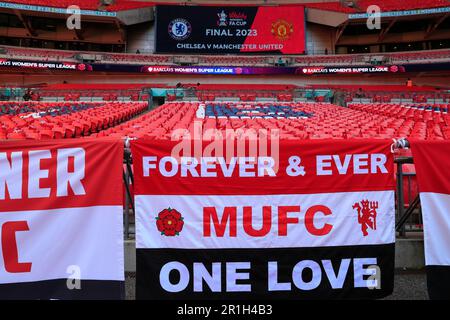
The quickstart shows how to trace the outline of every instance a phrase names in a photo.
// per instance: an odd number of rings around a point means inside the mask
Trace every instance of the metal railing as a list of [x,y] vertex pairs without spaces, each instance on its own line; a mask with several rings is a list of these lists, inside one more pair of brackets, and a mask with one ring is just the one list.
[[134,185],[134,177],[132,167],[132,163],[131,150],[127,146],[124,150],[124,157],[123,162],[124,166],[123,171],[123,181],[125,190],[124,213],[124,233],[125,239],[131,239],[130,235],[134,234],[134,224],[135,210],[134,199],[131,191],[129,186]]
[[[413,157],[399,157],[394,160],[397,168],[396,179],[397,179],[396,194],[396,223],[395,228],[401,238],[402,237],[406,236],[406,232],[423,231],[422,222],[422,218],[419,193],[418,190],[413,191],[412,179],[417,175],[412,172],[405,172],[402,167],[406,164],[413,164]],[[405,200],[405,179],[406,178],[407,182],[406,184],[408,199],[407,204]],[[413,192],[417,194],[412,198]]]

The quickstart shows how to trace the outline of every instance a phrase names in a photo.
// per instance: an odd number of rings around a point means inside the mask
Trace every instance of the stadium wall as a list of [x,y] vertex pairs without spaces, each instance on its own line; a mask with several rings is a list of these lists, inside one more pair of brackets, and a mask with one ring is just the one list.
[[65,41],[69,42],[73,41],[78,42],[87,42],[101,44],[121,44],[123,41],[119,32],[113,24],[102,24],[101,32],[97,29],[98,24],[83,22],[82,36],[81,40],[74,31],[67,29],[66,25],[62,23],[56,25],[55,31],[42,30],[38,30],[35,36],[30,35],[29,31],[24,28],[2,27],[0,29],[0,37],[27,38],[32,38],[41,40],[58,41]]
[[156,34],[155,31],[155,22],[145,22],[135,25],[127,27],[127,52],[134,53],[138,50],[142,53],[153,53],[155,49]]

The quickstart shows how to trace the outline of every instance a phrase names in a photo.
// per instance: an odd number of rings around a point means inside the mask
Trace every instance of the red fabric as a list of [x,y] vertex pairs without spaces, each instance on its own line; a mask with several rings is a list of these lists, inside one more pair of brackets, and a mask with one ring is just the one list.
[[365,12],[370,5],[378,5],[382,11],[400,11],[418,9],[434,8],[441,7],[445,7],[450,6],[447,0],[410,0],[406,1],[402,0],[359,0],[356,7],[352,8],[345,6],[340,2],[336,1],[332,1],[320,3],[309,3],[305,4],[306,7],[338,12],[348,13]]
[[[38,141],[2,141],[0,153],[6,153],[7,160],[11,161],[11,152],[22,152],[22,175],[14,178],[23,182],[22,199],[10,199],[8,191],[6,194],[6,199],[2,201],[2,211],[16,211],[19,206],[21,210],[46,210],[59,208],[82,207],[97,205],[122,205],[121,191],[122,177],[121,173],[123,152],[123,142],[119,139],[106,138],[108,139],[83,139]],[[57,150],[64,148],[83,148],[84,155],[85,178],[81,180],[85,193],[84,195],[75,195],[68,184],[68,196],[57,196]],[[50,196],[45,198],[28,198],[27,190],[28,180],[28,155],[30,150],[49,150],[51,154],[51,159],[41,159],[40,164],[41,170],[48,170],[48,178],[40,178],[40,188],[50,188]],[[97,192],[108,188],[111,192]],[[69,171],[71,170],[69,157]]]
[[[72,5],[76,5],[85,10],[98,10],[99,6],[99,0],[1,0],[4,2],[15,3],[29,5],[34,5],[47,7],[66,8]],[[115,3],[109,6],[105,6],[103,10],[110,11],[119,11],[135,9],[146,7],[153,7],[155,4],[151,2],[145,2],[125,0],[116,0]]]
[[244,89],[251,90],[278,90],[293,89],[299,87],[295,85],[277,84],[220,84],[201,84],[198,86],[193,83],[188,83],[183,85],[183,87],[194,87],[200,90],[240,90]]
[[[305,50],[306,41],[305,40],[305,30],[304,7],[299,6],[285,7],[266,7],[262,6],[258,8],[257,13],[252,24],[251,29],[258,30],[258,36],[247,36],[244,45],[255,45],[255,50],[240,50],[244,52],[261,51],[258,46],[268,44],[274,44],[283,46],[281,53],[286,54],[302,54]],[[286,31],[286,38],[280,38],[273,34],[272,33],[273,25],[282,22]],[[292,26],[292,34],[289,27],[289,26]]]
[[415,165],[419,188],[419,192],[432,192],[446,194],[450,194],[450,141],[418,141],[414,140],[410,142]]
[[[144,111],[147,107],[147,103],[138,102],[118,103],[113,102],[111,103],[83,103],[91,106],[91,108],[66,114],[55,116],[48,115],[46,116],[35,118],[28,116],[31,114],[3,115],[0,116],[0,139],[31,139],[36,140],[54,138],[70,138],[90,135],[97,132],[119,124]],[[26,102],[21,102],[32,107],[33,113],[37,111],[45,111],[50,109],[76,105],[77,102],[64,103]]]
[[46,90],[93,90],[91,89],[100,90],[120,90],[135,89],[139,89],[144,87],[163,88],[170,88],[174,87],[164,84],[126,83],[109,83],[111,84],[105,83],[73,83],[71,84],[51,84],[45,87]]
[[309,87],[317,89],[319,88],[324,89],[341,89],[352,90],[356,91],[360,88],[364,91],[376,91],[397,92],[405,92],[403,91],[420,92],[422,91],[433,92],[438,90],[434,87],[430,86],[415,86],[409,87],[405,85],[344,85],[314,84]]

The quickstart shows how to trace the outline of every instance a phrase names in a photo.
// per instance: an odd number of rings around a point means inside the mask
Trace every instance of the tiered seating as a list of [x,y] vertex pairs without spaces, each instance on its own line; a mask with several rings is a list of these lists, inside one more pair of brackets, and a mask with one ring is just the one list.
[[314,55],[312,56],[300,56],[295,58],[295,63],[303,65],[322,65],[320,66],[329,65],[359,65],[364,64],[364,55]]
[[450,58],[450,50],[446,49],[447,50],[441,50],[417,52],[410,52],[392,53],[388,55],[390,63],[428,63],[444,61],[448,61]]
[[170,137],[171,130],[178,128],[188,128],[193,126],[194,119],[196,114],[196,110],[199,104],[197,103],[168,103],[152,111],[132,120],[98,133],[96,137],[109,136],[122,137],[126,136],[133,137],[142,137],[146,136],[151,137]]
[[266,99],[277,99],[280,101],[292,101],[293,97],[293,90],[298,87],[294,85],[272,84],[245,84],[245,86],[241,84],[205,84],[197,85],[188,83],[183,85],[184,88],[194,88],[196,92],[197,98],[201,101],[213,101],[217,98],[232,98],[233,100],[248,101],[254,101],[261,98]]
[[172,60],[170,56],[166,55],[139,54],[127,54],[103,54],[103,62],[124,63],[139,63],[146,64],[150,63],[161,64],[171,64]]
[[281,93],[277,95],[277,100],[280,101],[292,101],[293,97],[293,95],[288,93],[289,94],[285,94]]
[[344,6],[339,2],[335,1],[337,2],[330,2],[314,3],[310,3],[306,4],[306,7],[309,8],[318,9],[336,12],[349,13],[355,13],[356,11],[355,9]]
[[315,85],[310,85],[310,88],[318,89],[322,89],[326,88],[338,91],[344,91],[346,95],[346,102],[370,102],[387,103],[391,102],[396,103],[405,102],[428,103],[433,103],[450,102],[450,94],[445,90],[440,90],[432,86],[411,86],[409,87],[405,85],[364,85],[360,84],[352,85],[345,84],[331,85],[327,84],[323,85]]
[[[443,7],[450,6],[446,0],[411,0],[407,1],[397,0],[358,0],[358,8],[350,8],[342,4],[338,1],[332,1],[320,3],[308,3],[305,5],[309,8],[314,8],[331,11],[348,13],[365,12],[368,6],[375,4],[379,6],[382,11],[395,11],[430,8]],[[4,2],[18,3],[22,4],[43,6],[50,7],[66,8],[71,5],[78,5],[81,9],[90,10],[97,10],[99,5],[97,0],[14,0],[4,0]],[[154,6],[154,3],[128,0],[116,0],[114,4],[105,7],[104,9],[108,11],[118,11],[142,8],[150,6]]]
[[238,99],[241,101],[255,101],[259,98],[270,99],[277,99],[280,101],[292,101],[293,95],[289,92],[287,93],[283,91],[281,93],[277,93],[277,91],[260,90],[256,91],[248,91],[244,92],[236,90],[199,90],[196,92],[197,98],[201,101],[213,101],[217,98],[227,98]]
[[359,0],[358,5],[363,11],[367,11],[368,7],[375,4],[379,6],[382,11],[397,11],[419,9],[425,9],[430,8],[445,7],[449,6],[448,0],[410,0],[406,1],[400,0]]
[[126,90],[117,92],[112,90],[100,90],[96,91],[82,91],[75,93],[68,91],[64,91],[54,92],[51,94],[47,94],[44,96],[51,97],[57,97],[63,95],[64,97],[64,101],[78,101],[82,98],[91,101],[96,101],[100,99],[104,101],[119,101],[119,98],[122,98],[126,101],[147,101],[148,97],[148,94],[144,94],[140,95],[140,91],[134,90]]
[[145,94],[141,95],[141,88],[146,85],[138,84],[135,85],[131,84],[74,84],[70,85],[52,85],[41,89],[35,90],[39,93],[39,97],[42,99],[48,98],[47,100],[52,99],[57,100],[62,98],[66,101],[79,101],[82,97],[84,101],[89,100],[93,100],[97,101],[100,99],[104,101],[109,101],[126,100],[137,101],[140,99],[145,102],[149,96]]
[[[375,92],[367,91],[363,91],[362,94],[357,91],[347,91],[346,102],[368,102],[367,99],[374,103],[391,103],[389,102],[397,103],[401,102],[406,103],[410,102],[421,103],[430,103],[450,102],[450,94],[439,92],[409,92],[401,93],[385,92],[373,91]],[[361,99],[365,101],[361,101]]]
[[9,103],[7,114],[0,115],[0,140],[5,139],[33,139],[72,138],[86,136],[119,124],[146,110],[148,103],[72,103],[28,103],[23,103],[28,109],[22,107],[20,102],[15,110]]
[[378,5],[382,11],[402,11],[407,10],[422,9],[444,7],[448,7],[449,5],[448,1],[444,0],[411,0],[407,1],[399,0],[357,0],[357,7],[353,8],[348,7],[341,3],[342,2],[334,1],[319,3],[310,3],[305,6],[312,8],[320,9],[330,11],[347,13],[366,12],[368,7],[371,5]]
[[[103,57],[98,63],[119,64],[142,64],[175,65],[178,58],[185,58],[185,56],[169,55],[138,54],[120,53],[112,53],[81,51],[77,52],[73,51],[42,49],[1,46],[6,50],[6,54],[0,54],[0,56],[7,58],[18,58],[43,61],[54,61],[77,62],[75,54],[91,54]],[[315,55],[289,56],[292,66],[328,66],[369,65],[371,56],[384,56],[387,62],[394,64],[422,63],[445,62],[450,61],[450,49],[389,53],[331,55]],[[193,64],[202,65],[239,66],[274,66],[269,61],[276,61],[279,56],[200,56],[191,56]]]
[[383,120],[381,124],[383,129],[388,129],[394,132],[400,137],[409,137],[415,139],[422,139],[437,140],[450,139],[450,117],[448,113],[450,105],[446,104],[432,105],[404,105],[382,104],[351,104],[350,108],[370,114],[371,116],[375,115]]
[[250,128],[255,129],[279,130],[281,139],[353,139],[370,138],[387,139],[402,137],[408,137],[420,139],[450,139],[450,120],[448,113],[444,112],[448,105],[439,106],[441,112],[436,112],[403,108],[398,105],[385,105],[380,112],[376,111],[379,105],[353,105],[350,109],[325,103],[286,103],[274,105],[273,103],[225,103],[221,105],[213,104],[202,105],[203,110],[203,117],[198,118],[200,103],[176,102],[166,104],[140,117],[98,133],[97,136],[111,136],[148,137],[156,139],[168,139],[174,134],[183,134],[183,130],[187,129],[193,135],[195,122],[200,125],[204,134],[207,129],[223,130],[228,129]]
[[59,50],[41,49],[29,48],[15,47],[5,46],[4,48],[7,52],[6,56],[16,59],[21,59],[19,58],[33,60],[39,59],[37,60],[41,61],[70,61],[75,62],[74,55],[77,53],[72,51]]
[[19,103],[15,102],[2,102],[0,106],[0,115],[14,115],[31,113],[38,112],[44,112],[52,108],[56,107],[56,105],[51,103],[47,104],[43,104],[36,102],[30,101],[32,102],[23,102]]
[[[99,10],[99,0],[1,0],[4,2],[16,3],[20,4],[42,6],[47,7],[66,8],[72,5],[76,5],[85,10]],[[101,10],[112,11],[119,11],[135,9],[152,6],[154,6],[154,3],[144,2],[125,0],[116,0],[114,4],[108,6],[104,6]]]

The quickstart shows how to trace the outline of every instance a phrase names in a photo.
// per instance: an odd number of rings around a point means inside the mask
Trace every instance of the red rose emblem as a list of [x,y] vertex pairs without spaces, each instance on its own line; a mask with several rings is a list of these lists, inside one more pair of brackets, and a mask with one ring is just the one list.
[[160,231],[162,235],[169,236],[173,236],[177,235],[178,236],[182,229],[184,224],[183,218],[181,214],[176,210],[169,207],[169,208],[161,211],[156,218],[156,223],[158,231]]

